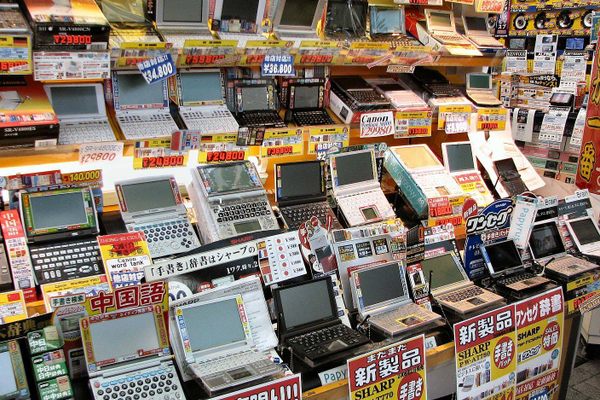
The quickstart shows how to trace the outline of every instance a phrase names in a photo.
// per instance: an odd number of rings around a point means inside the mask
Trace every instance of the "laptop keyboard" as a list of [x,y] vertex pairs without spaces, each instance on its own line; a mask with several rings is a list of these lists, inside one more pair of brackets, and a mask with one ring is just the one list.
[[287,126],[276,111],[267,111],[257,111],[243,112],[236,115],[236,119],[238,120],[240,126],[251,127],[264,127],[283,128]]
[[381,327],[385,327],[390,330],[398,331],[408,329],[412,326],[433,321],[439,318],[439,316],[425,308],[414,303],[410,303],[400,307],[400,308],[372,316],[369,320],[370,323]]
[[199,241],[190,223],[180,219],[164,221],[142,224],[128,225],[129,231],[143,231],[146,237],[151,257],[157,258],[189,251],[199,246]]
[[479,46],[488,47],[502,47],[502,46],[496,39],[492,37],[480,36],[470,36],[469,38]]
[[238,132],[239,126],[236,120],[228,110],[219,109],[215,109],[210,111],[186,111],[181,113],[183,119],[188,129],[200,131],[202,133],[227,133]]
[[166,136],[171,136],[172,132],[179,129],[173,120],[170,114],[145,114],[143,115],[123,115],[117,116],[121,129],[126,139],[130,140],[143,139]]
[[108,121],[90,121],[88,122],[80,122],[73,124],[60,123],[59,128],[59,135],[58,144],[63,145],[99,142],[112,141],[116,140],[114,133],[109,125]]
[[39,285],[42,284],[96,275],[104,273],[103,265],[101,260],[99,248],[95,238],[85,240],[45,245],[34,245],[30,246],[30,255],[33,265],[34,272]]
[[303,126],[326,125],[333,124],[335,123],[325,110],[320,110],[300,111],[296,110],[292,112],[295,125]]
[[217,222],[228,222],[248,219],[262,216],[266,216],[271,213],[267,201],[261,200],[259,201],[251,202],[240,204],[227,205],[215,210],[217,217]]
[[443,44],[458,45],[467,45],[471,46],[471,43],[463,37],[459,35],[455,34],[437,34],[436,33],[435,38],[440,40]]
[[382,104],[389,104],[389,103],[384,96],[374,90],[352,90],[348,92],[349,96],[357,102],[363,104],[367,103]]
[[261,353],[254,351],[245,351],[239,353],[229,354],[199,362],[196,363],[197,372],[201,376],[205,376],[221,372],[239,367],[257,363],[262,366],[266,366],[274,364]]
[[289,343],[297,349],[300,348],[305,355],[310,358],[317,356],[324,355],[331,352],[327,347],[327,344],[340,339],[350,347],[357,345],[364,341],[365,337],[342,324],[339,324],[334,326],[307,333],[303,335],[296,336],[290,339],[289,338]]
[[305,204],[280,208],[280,210],[288,226],[292,230],[297,230],[304,222],[308,221],[311,217],[316,216],[325,227],[326,223],[326,218],[329,213],[330,209],[327,202],[319,202],[315,203]]
[[439,299],[442,301],[453,303],[458,303],[464,300],[478,296],[484,294],[484,291],[480,288],[474,285],[467,288],[455,291],[445,295],[440,296]]
[[519,282],[537,278],[537,275],[534,274],[529,272],[524,272],[516,274],[504,278],[498,279],[498,283],[502,285],[506,286]]
[[565,256],[565,257],[554,260],[547,265],[546,269],[567,275],[571,275],[598,268],[598,265],[592,263],[588,261],[579,259],[575,257],[569,256]]

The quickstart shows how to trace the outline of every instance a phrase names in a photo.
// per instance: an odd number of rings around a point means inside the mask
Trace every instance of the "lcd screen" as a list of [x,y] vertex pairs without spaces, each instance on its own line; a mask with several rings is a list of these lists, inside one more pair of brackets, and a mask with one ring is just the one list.
[[281,18],[280,25],[296,26],[311,27],[319,0],[286,0],[285,3]]
[[281,183],[278,201],[294,198],[324,196],[321,173],[322,173],[321,163],[318,161],[314,162],[307,162],[283,164],[279,166]]
[[406,167],[411,170],[429,167],[436,167],[440,165],[439,160],[434,156],[423,146],[407,147],[401,146],[392,148],[392,150],[399,158]]
[[243,111],[269,110],[268,91],[267,86],[249,86],[247,87],[242,87],[242,99]]
[[549,222],[543,224],[535,225],[532,230],[529,240],[530,247],[536,260],[537,259],[546,257],[566,252],[562,240],[556,222]]
[[229,20],[233,19],[255,23],[256,23],[259,1],[260,0],[223,0],[222,3],[221,19],[225,20]]
[[491,76],[488,74],[468,74],[469,84],[470,89],[484,89],[488,90],[491,89]]
[[328,285],[330,285],[329,279],[322,279],[304,284],[281,289],[279,293],[282,309],[277,311],[283,314],[286,329],[288,329],[306,324],[320,321],[326,319],[332,319],[338,317],[333,311],[335,308],[330,297]]
[[163,22],[176,22],[197,23],[201,23],[203,19],[202,10],[203,12],[203,0],[164,0],[163,13]]
[[587,218],[582,220],[574,221],[570,222],[571,227],[580,244],[584,245],[600,241],[600,236],[596,227],[594,223],[591,219]]
[[370,29],[373,34],[386,34],[401,33],[403,23],[401,9],[383,8],[372,7],[371,12]]
[[132,184],[123,184],[121,188],[127,210],[123,211],[132,212],[136,212],[154,209],[173,207],[177,205],[175,197],[170,179],[158,180]]
[[458,172],[475,170],[475,166],[473,163],[473,158],[472,149],[470,143],[462,143],[460,144],[448,144],[446,147],[447,156],[448,168],[451,173]]
[[403,280],[402,275],[404,272],[397,263],[393,263],[380,267],[372,268],[355,272],[358,276],[363,303],[364,307],[367,307],[392,300],[401,298],[405,296]]
[[118,82],[119,104],[122,105],[164,104],[164,99],[163,85],[160,81],[149,85],[141,74],[118,74]]
[[522,261],[520,257],[519,252],[513,240],[508,240],[488,245],[485,245],[485,250],[489,258],[489,261],[495,273],[518,267],[522,265]]
[[99,113],[95,86],[50,86],[50,96],[53,109],[59,117],[67,116],[86,115],[91,115]]
[[83,192],[79,191],[74,192],[66,192],[53,194],[52,191],[46,195],[34,195],[29,197],[30,207],[34,230],[42,230],[55,228],[58,229],[76,225],[88,225],[88,215],[86,211],[86,202],[84,198]]
[[452,18],[450,13],[432,12],[430,14],[430,19],[432,27],[436,28],[441,27],[445,27],[450,28],[451,26],[451,18]]
[[182,98],[183,104],[205,101],[223,100],[222,86],[221,81],[221,76],[219,72],[198,73],[181,73],[180,78],[182,89]]
[[[426,280],[428,280],[432,290],[463,281],[466,280],[461,271],[462,267],[458,264],[454,257],[450,252],[437,257],[425,259],[421,262],[422,270]],[[432,272],[431,281],[429,281],[430,276],[430,272]]]
[[245,164],[235,164],[218,167],[208,167],[203,170],[209,182],[208,183],[212,192],[220,193],[241,190],[253,189],[259,186],[252,180]]
[[487,26],[485,18],[466,16],[465,15],[465,20],[467,25],[467,29],[470,31],[482,31],[487,32]]
[[371,152],[356,152],[354,153],[346,153],[335,157],[335,166],[338,180],[337,185],[339,186],[364,182],[371,181],[375,179],[373,172],[373,161]]
[[294,109],[319,108],[319,98],[320,86],[295,86],[294,95]]

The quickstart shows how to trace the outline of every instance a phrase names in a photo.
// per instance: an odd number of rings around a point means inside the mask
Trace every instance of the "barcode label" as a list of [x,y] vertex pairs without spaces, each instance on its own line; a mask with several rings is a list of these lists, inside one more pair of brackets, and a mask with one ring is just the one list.
[[47,139],[43,140],[36,140],[34,146],[36,148],[43,148],[56,147],[57,145],[57,139]]
[[88,50],[97,51],[106,50],[107,48],[107,43],[105,42],[95,42],[90,45],[90,49]]

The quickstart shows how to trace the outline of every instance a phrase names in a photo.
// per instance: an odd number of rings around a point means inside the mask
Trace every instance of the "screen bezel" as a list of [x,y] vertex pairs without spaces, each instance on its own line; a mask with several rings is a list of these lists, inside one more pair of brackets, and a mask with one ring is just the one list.
[[[200,178],[200,183],[208,196],[218,196],[233,193],[241,193],[259,190],[264,190],[262,184],[254,166],[250,161],[243,161],[239,162],[232,162],[220,164],[203,164],[196,167],[195,169],[198,173]],[[236,189],[225,191],[216,191],[211,188],[209,179],[204,170],[211,168],[221,168],[230,167],[234,165],[243,165],[250,176],[255,185],[254,187],[246,189]]]
[[[358,187],[374,183],[378,184],[377,165],[375,155],[373,149],[366,149],[368,150],[363,150],[333,154],[330,157],[330,167],[331,179],[333,190],[342,190],[347,188]],[[372,173],[373,179],[371,180],[342,185],[338,185],[338,180],[337,165],[336,161],[338,158],[350,156],[359,153],[365,153],[370,151],[371,157],[372,169]]]
[[[405,302],[410,298],[408,290],[408,286],[406,281],[405,268],[402,262],[392,262],[383,264],[363,267],[352,271],[350,275],[350,280],[354,301],[360,314],[364,316],[374,310],[384,308],[391,305],[399,305]],[[394,266],[398,269],[402,287],[403,295],[375,304],[364,307],[362,300],[363,296],[360,281],[360,275],[364,272]]]
[[[225,104],[225,93],[223,75],[222,71],[219,69],[214,68],[210,69],[187,69],[179,70],[177,76],[178,100],[180,107],[188,107],[206,105],[220,105]],[[212,100],[200,101],[192,101],[184,102],[184,89],[181,78],[181,74],[205,74],[212,73],[210,74],[218,73],[220,77],[221,87],[221,98]]]
[[[273,83],[271,82],[259,84],[250,84],[243,82],[238,82],[235,86],[236,97],[239,101],[237,103],[237,112],[244,112],[244,88],[253,88],[260,87],[265,89],[266,93],[267,102],[268,110],[276,110],[277,106],[275,105],[274,98],[275,88]],[[262,111],[260,110],[250,110],[249,112],[258,111]]]
[[[456,29],[454,16],[451,11],[442,10],[434,9],[436,10],[430,9],[425,9],[425,13],[427,26],[427,30],[431,32],[438,31],[447,31],[456,32]],[[450,27],[446,26],[436,26],[432,24],[431,15],[433,13],[448,14],[450,21]]]
[[[482,73],[467,73],[466,76],[466,89],[469,90],[480,90],[491,91],[492,89],[493,84],[492,82],[492,78],[490,74]],[[489,77],[489,83],[487,88],[473,88],[471,85],[471,77],[476,77],[479,76],[484,76]]]
[[[490,274],[493,278],[511,274],[515,272],[520,271],[524,269],[523,261],[519,250],[514,243],[514,241],[509,239],[487,244],[481,244],[480,247],[483,258],[486,265]],[[520,261],[520,265],[500,271],[496,271],[494,267],[490,261],[488,254],[489,254],[488,248],[493,247],[499,245],[503,243],[507,243],[512,242],[517,252]]]
[[169,102],[168,95],[167,79],[160,82],[153,83],[153,85],[162,85],[163,93],[163,103],[147,103],[123,105],[120,102],[120,96],[119,75],[130,75],[134,74],[141,75],[140,71],[114,71],[112,76],[113,92],[113,101],[115,112],[134,110],[164,109],[167,110]]
[[[288,92],[288,108],[291,110],[301,110],[304,108],[296,108],[295,103],[295,96],[297,88],[302,87],[319,87],[319,96],[317,102],[317,106],[312,108],[306,108],[309,109],[316,109],[314,108],[323,109],[324,107],[324,100],[325,86],[323,83],[309,84],[301,84],[294,82],[289,85]],[[292,92],[294,92],[294,96],[292,96]]]
[[[534,260],[541,260],[546,259],[552,257],[559,257],[562,255],[566,254],[566,249],[560,230],[559,226],[555,220],[545,220],[534,224],[534,225],[530,234],[528,242],[528,247],[529,245],[531,255]],[[554,226],[558,234],[558,238],[563,247],[563,251],[555,254],[548,255],[541,257],[536,257],[534,250],[535,247],[532,245],[531,241],[533,237],[533,231],[538,227],[542,227],[544,226]]]
[[[256,29],[260,26],[265,15],[266,0],[259,0],[257,11],[256,18],[254,22]],[[221,20],[221,16],[223,7],[223,2],[227,0],[216,0],[213,19]],[[252,21],[247,21],[250,22]]]
[[[442,149],[443,163],[446,170],[452,175],[457,174],[462,174],[470,172],[478,172],[477,167],[477,158],[474,151],[473,152],[473,147],[470,141],[462,141],[460,142],[450,142],[442,143]],[[471,148],[471,152],[473,163],[474,168],[470,170],[466,169],[461,171],[452,172],[450,169],[450,165],[448,153],[448,147],[455,146],[464,145],[468,144]]]
[[[463,277],[463,280],[448,284],[431,290],[434,295],[441,294],[453,290],[460,288],[471,282],[468,277],[457,255],[452,251],[450,251],[431,257],[426,258],[427,261],[432,261],[439,258],[444,257],[452,257],[456,267],[460,273]],[[421,264],[421,270],[428,288],[432,285],[429,280],[429,276],[426,275]]]
[[583,221],[581,220],[589,219],[598,232],[598,235],[600,235],[600,229],[597,224],[592,217],[588,216],[584,216],[586,217],[577,218],[570,220],[565,221],[572,239],[581,253],[585,253],[589,248],[594,248],[600,246],[600,242],[596,242],[582,245],[579,240],[574,230],[571,225],[572,222]]
[[95,91],[98,113],[80,114],[66,114],[62,116],[56,115],[61,119],[82,119],[96,117],[106,117],[106,107],[105,105],[102,84],[95,84],[77,83],[75,84],[48,84],[44,85],[44,89],[49,100],[52,106],[53,104],[53,99],[51,93],[52,93],[51,89],[55,87],[70,87],[74,88],[89,87],[93,87]]
[[[403,6],[392,7],[374,6],[370,6],[369,15],[369,31],[371,36],[392,36],[405,35],[406,33],[405,10]],[[400,32],[374,32],[372,23],[374,14],[378,14],[379,10],[397,10],[400,14]]]
[[482,19],[484,22],[484,26],[487,26],[487,22],[485,18],[483,17],[472,15],[464,15],[463,13],[462,18],[463,24],[465,31],[467,35],[482,36],[493,36],[491,35],[490,35],[488,30],[482,30],[472,29],[467,22],[467,18],[473,18]]
[[324,9],[326,4],[326,0],[318,0],[314,15],[310,26],[298,25],[282,25],[281,20],[283,15],[283,11],[285,7],[286,0],[279,0],[274,17],[273,22],[274,30],[279,31],[315,31],[316,34],[317,25],[323,14]]
[[172,28],[183,31],[186,30],[183,28],[206,28],[207,32],[209,30],[208,25],[209,4],[209,0],[202,0],[202,21],[198,22],[172,22],[164,21],[164,14],[165,0],[156,0],[156,23],[159,28],[165,27]]
[[[182,198],[175,178],[171,175],[163,175],[159,176],[139,178],[115,182],[115,190],[117,194],[120,211],[126,223],[131,218],[144,215],[158,213],[175,212],[181,209],[183,206]],[[171,189],[175,200],[176,205],[171,207],[155,208],[139,211],[132,212],[128,210],[127,202],[123,193],[123,186],[147,183],[159,181],[165,181],[170,180]]]
[[[277,164],[274,166],[275,176],[275,199],[277,203],[284,202],[291,202],[299,200],[304,200],[322,198],[326,198],[325,177],[325,165],[323,161],[304,161],[289,163]],[[295,166],[303,164],[319,164],[320,168],[320,185],[321,189],[319,193],[306,196],[295,196],[285,197],[280,195],[282,187],[281,170],[293,165]]]

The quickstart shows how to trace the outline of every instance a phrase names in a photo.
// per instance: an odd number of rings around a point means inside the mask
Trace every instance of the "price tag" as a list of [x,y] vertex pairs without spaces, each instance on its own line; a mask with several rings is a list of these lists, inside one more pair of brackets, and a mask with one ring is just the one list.
[[505,61],[505,71],[515,73],[522,73],[527,72],[527,50],[507,50]]
[[503,108],[478,108],[477,113],[477,130],[482,131],[487,131],[504,130],[506,126],[507,113],[507,109]]
[[170,53],[166,53],[151,59],[136,64],[138,68],[144,77],[148,84],[160,81],[176,74],[176,68]]
[[551,148],[560,148],[569,113],[569,108],[565,107],[551,108],[544,116],[541,127],[539,137],[539,141],[547,142]]
[[139,158],[134,158],[134,169],[145,169],[158,168],[173,167],[177,167],[186,166],[188,158],[188,153],[178,152],[174,152],[180,154],[173,154],[158,156],[143,157]]
[[290,55],[266,55],[262,64],[261,69],[261,73],[263,77],[268,76],[294,76],[295,74],[293,63],[293,57]]
[[85,164],[95,162],[109,162],[121,159],[123,154],[123,150],[124,144],[121,142],[115,142],[113,143],[85,143],[80,146],[79,159],[80,164]]

